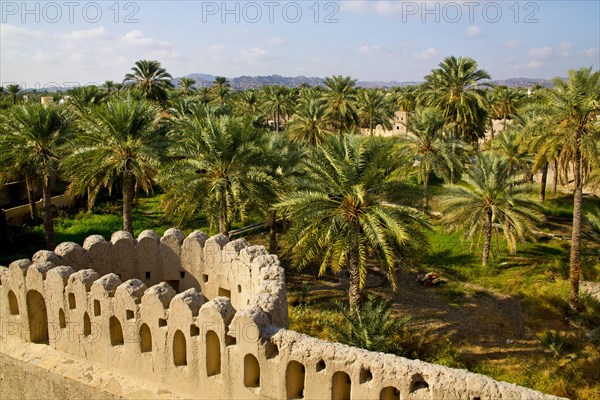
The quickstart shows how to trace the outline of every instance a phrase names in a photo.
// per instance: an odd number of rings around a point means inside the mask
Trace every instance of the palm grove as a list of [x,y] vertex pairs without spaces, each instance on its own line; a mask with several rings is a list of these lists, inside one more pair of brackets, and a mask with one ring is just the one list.
[[[214,229],[227,236],[233,224],[243,223],[249,215],[262,218],[269,231],[270,252],[277,253],[297,268],[316,266],[320,272],[347,270],[350,278],[349,306],[359,305],[369,269],[382,266],[395,289],[395,269],[414,264],[427,247],[426,231],[432,227],[431,201],[440,208],[443,227],[465,233],[464,237],[481,248],[481,265],[488,265],[494,236],[504,238],[509,252],[517,252],[517,242],[530,239],[544,215],[539,211],[548,191],[571,181],[574,201],[570,265],[570,307],[579,309],[582,226],[600,216],[582,214],[583,186],[600,185],[600,129],[598,119],[600,103],[600,72],[584,69],[569,71],[567,80],[555,78],[553,89],[537,88],[529,95],[523,90],[488,84],[490,76],[473,59],[449,57],[432,70],[421,85],[387,89],[358,89],[354,78],[339,76],[325,78],[324,86],[288,88],[276,85],[236,92],[225,78],[217,77],[211,87],[195,88],[193,79],[183,78],[175,88],[171,76],[157,61],[139,60],[120,84],[108,80],[102,87],[88,86],[70,90],[65,104],[44,106],[20,100],[20,87],[8,86],[0,116],[0,181],[25,180],[28,189],[32,221],[38,218],[32,187],[39,183],[43,190],[43,225],[48,249],[55,247],[50,181],[58,178],[68,183],[68,194],[86,199],[90,211],[101,189],[122,195],[123,230],[134,233],[133,206],[138,192],[163,191],[163,207],[182,224],[203,215]],[[378,125],[390,130],[395,110],[408,111],[407,133],[386,138],[372,135]],[[492,119],[502,119],[504,130],[483,141]],[[285,238],[276,238],[285,220]],[[553,171],[554,182],[548,182],[549,171]],[[541,176],[541,183],[534,184],[534,176]]]

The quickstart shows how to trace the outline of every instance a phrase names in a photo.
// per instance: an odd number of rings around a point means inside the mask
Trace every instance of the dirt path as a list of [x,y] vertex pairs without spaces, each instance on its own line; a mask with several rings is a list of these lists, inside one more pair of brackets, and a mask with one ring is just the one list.
[[[436,287],[431,288],[425,287],[415,281],[416,273],[400,272],[397,277],[398,289],[395,293],[389,289],[382,274],[371,275],[367,283],[367,287],[394,300],[394,310],[401,315],[412,315],[411,326],[423,334],[449,338],[466,359],[475,361],[479,359],[501,359],[511,356],[525,356],[540,352],[539,342],[534,338],[530,338],[525,327],[526,316],[519,299],[513,296],[505,296],[485,288],[470,284],[458,284],[458,290]],[[332,276],[317,280],[314,275],[306,274],[292,273],[288,275],[288,287],[296,293],[302,282],[308,282],[310,286],[310,302],[333,302],[336,298],[341,300],[345,297],[348,286],[347,277],[342,273],[336,277]]]

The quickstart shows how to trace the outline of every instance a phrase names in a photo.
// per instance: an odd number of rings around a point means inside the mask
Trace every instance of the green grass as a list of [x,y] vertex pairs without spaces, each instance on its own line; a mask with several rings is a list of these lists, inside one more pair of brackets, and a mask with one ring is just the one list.
[[[96,234],[103,236],[106,240],[110,240],[112,233],[121,230],[123,225],[121,214],[122,210],[120,202],[112,201],[106,201],[97,203],[92,212],[81,211],[74,214],[63,210],[59,211],[55,219],[56,244],[64,242],[74,242],[81,245],[88,236]],[[134,235],[138,236],[144,230],[151,229],[161,236],[171,227],[178,227],[186,235],[197,229],[202,230],[210,234],[216,232],[210,232],[207,226],[205,218],[199,218],[184,226],[177,226],[175,222],[164,214],[161,205],[161,195],[151,197],[141,197],[133,209]],[[45,248],[43,225],[31,226],[24,225],[20,226],[10,227],[11,238],[14,245],[12,249],[8,246],[4,246],[0,252],[0,265],[6,265],[15,260],[23,258],[30,258],[37,250]]]

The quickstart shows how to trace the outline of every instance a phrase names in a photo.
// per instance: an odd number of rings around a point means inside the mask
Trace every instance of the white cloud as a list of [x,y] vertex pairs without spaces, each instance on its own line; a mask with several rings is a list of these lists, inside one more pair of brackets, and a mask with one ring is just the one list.
[[425,60],[429,60],[437,58],[441,55],[440,54],[438,50],[434,48],[428,48],[423,51],[415,54],[413,58]]
[[286,44],[286,41],[283,39],[279,37],[273,37],[272,39],[271,37],[270,44],[273,45],[281,45]]
[[507,67],[511,70],[519,71],[526,70],[534,70],[542,68],[545,64],[539,61],[535,60],[532,60],[527,63],[523,64],[512,64]]
[[571,49],[573,46],[571,42],[564,41],[566,42],[560,42],[559,48],[560,50],[564,50],[565,51]]
[[441,13],[445,3],[449,3],[453,6],[460,6],[465,11],[464,3],[472,3],[471,1],[461,0],[430,0],[412,1],[390,0],[345,0],[339,2],[340,10],[358,14],[374,14],[384,16],[391,16],[404,13],[406,16],[410,16],[414,18],[421,18],[421,15],[427,11],[429,11]]
[[503,43],[503,47],[508,48],[516,48],[520,46],[521,44],[522,43],[518,40],[508,40]]
[[357,0],[355,1],[344,1],[340,2],[341,10],[343,11],[347,11],[359,14],[368,14],[366,13],[381,15],[393,15],[402,12],[402,1],[379,0],[377,1]]
[[535,59],[545,59],[549,58],[552,54],[552,49],[549,47],[545,47],[541,48],[532,48],[528,50],[528,56]]
[[584,56],[591,58],[597,58],[600,54],[600,49],[598,48],[588,48],[581,52]]
[[160,61],[166,69],[181,57],[170,43],[146,36],[139,29],[120,34],[111,34],[102,26],[91,29],[74,30],[65,32],[55,31],[45,32],[4,24],[1,27],[0,44],[2,55],[0,66],[2,73],[2,80],[18,81],[28,88],[45,86],[45,82],[89,84],[89,76],[98,79],[100,83],[107,79],[120,80],[138,59],[155,59]]
[[475,25],[472,25],[465,30],[464,34],[468,37],[478,37],[481,33],[481,28]]
[[364,54],[368,54],[376,52],[381,48],[378,46],[361,46],[358,50],[359,53]]
[[241,50],[239,55],[240,59],[247,61],[257,61],[263,58],[267,55],[267,51],[265,49],[257,48],[253,48],[249,49],[245,49]]

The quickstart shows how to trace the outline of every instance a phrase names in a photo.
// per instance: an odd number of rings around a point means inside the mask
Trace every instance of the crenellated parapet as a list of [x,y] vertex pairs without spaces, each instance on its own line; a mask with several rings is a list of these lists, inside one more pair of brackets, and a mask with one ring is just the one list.
[[43,250],[34,254],[31,260],[18,260],[0,269],[0,336],[45,345],[94,365],[102,365],[128,376],[155,383],[184,397],[214,399],[220,398],[261,399],[265,398],[456,399],[524,399],[551,398],[540,393],[472,373],[323,341],[285,329],[287,325],[287,303],[284,271],[276,256],[267,254],[263,246],[251,246],[243,239],[232,241],[222,235],[210,237],[198,230],[185,237],[177,229],[169,229],[161,238],[152,231],[144,231],[136,238],[125,232],[115,232],[108,242],[100,236],[89,236],[81,246],[74,243],[62,243],[52,252]]

